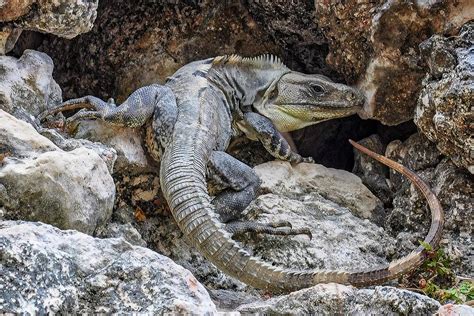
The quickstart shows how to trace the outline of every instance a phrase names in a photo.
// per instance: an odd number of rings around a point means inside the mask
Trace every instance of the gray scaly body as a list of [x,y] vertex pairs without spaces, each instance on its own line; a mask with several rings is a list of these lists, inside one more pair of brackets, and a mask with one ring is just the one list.
[[[252,231],[283,235],[310,234],[306,229],[292,229],[288,223],[256,224],[237,221],[238,216],[255,197],[260,181],[252,169],[224,152],[232,137],[244,133],[249,138],[260,141],[275,158],[297,163],[302,162],[312,162],[312,158],[305,158],[294,152],[280,133],[294,130],[326,120],[354,114],[362,107],[364,100],[358,91],[350,87],[335,83],[323,76],[302,74],[290,70],[273,56],[262,56],[255,58],[242,58],[234,55],[218,57],[191,63],[183,67],[167,80],[165,86],[153,85],[138,89],[120,106],[89,96],[68,101],[59,107],[47,112],[43,117],[69,109],[84,108],[69,119],[69,123],[82,119],[93,118],[128,126],[148,126],[147,146],[153,157],[161,157],[160,179],[163,192],[178,226],[198,250],[222,271],[252,286],[275,292],[284,292],[308,287],[321,282],[335,282],[359,286],[384,282],[412,269],[423,261],[425,253],[422,247],[390,265],[366,271],[303,271],[280,268],[253,257],[231,238],[232,234]],[[426,185],[414,174],[395,163],[373,153],[366,151],[371,156],[407,175],[426,196],[432,211],[432,225],[425,242],[435,247],[439,239],[443,221],[442,211],[438,201]],[[222,184],[222,191],[212,200],[208,193],[206,182],[210,177]]]

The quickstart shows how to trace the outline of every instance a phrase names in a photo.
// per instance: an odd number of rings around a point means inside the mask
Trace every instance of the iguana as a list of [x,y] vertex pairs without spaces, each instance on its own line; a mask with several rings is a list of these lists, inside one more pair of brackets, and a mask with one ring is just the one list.
[[[212,58],[187,64],[166,80],[165,85],[152,84],[136,90],[119,106],[92,96],[70,100],[43,114],[41,118],[67,110],[82,109],[66,121],[70,123],[83,119],[98,119],[129,127],[148,126],[147,146],[153,157],[161,157],[160,178],[161,188],[179,228],[203,256],[224,272],[252,286],[274,292],[286,292],[312,286],[318,283],[334,282],[359,286],[381,283],[394,278],[418,266],[425,259],[425,249],[421,246],[407,256],[386,266],[353,272],[314,270],[302,271],[277,267],[252,256],[231,238],[232,234],[253,231],[285,235],[310,233],[304,230],[293,229],[286,223],[262,224],[234,221],[255,197],[260,181],[253,169],[226,153],[231,137],[244,133],[250,139],[259,140],[268,152],[276,158],[294,163],[313,162],[312,158],[306,158],[293,151],[281,134],[327,120],[355,114],[364,104],[363,94],[351,87],[336,83],[321,75],[308,75],[290,70],[277,58],[270,55],[248,58],[232,55]],[[435,248],[439,240],[443,222],[443,214],[439,202],[424,182],[412,172],[382,156],[377,155],[354,143],[359,149],[405,175],[423,192],[430,206],[432,218],[431,227],[424,242]],[[206,182],[210,177],[226,188],[212,200],[207,190]]]

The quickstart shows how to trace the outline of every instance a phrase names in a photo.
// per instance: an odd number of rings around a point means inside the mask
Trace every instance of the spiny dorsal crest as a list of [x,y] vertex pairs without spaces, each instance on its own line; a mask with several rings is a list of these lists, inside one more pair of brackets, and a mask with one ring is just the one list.
[[271,54],[265,54],[254,57],[242,57],[233,53],[232,55],[225,55],[216,57],[213,62],[213,66],[221,67],[228,66],[247,66],[258,69],[264,69],[277,68],[288,69],[284,63],[276,56]]

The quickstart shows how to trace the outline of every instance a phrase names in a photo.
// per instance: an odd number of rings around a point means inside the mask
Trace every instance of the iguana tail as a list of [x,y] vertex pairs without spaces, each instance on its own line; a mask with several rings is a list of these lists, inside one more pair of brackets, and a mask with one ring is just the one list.
[[[342,271],[308,270],[304,271],[281,268],[272,265],[252,256],[235,242],[216,217],[214,207],[210,202],[206,184],[206,159],[209,155],[210,149],[204,140],[209,137],[209,132],[204,129],[192,130],[193,138],[183,134],[191,133],[189,127],[181,126],[183,131],[187,128],[187,132],[179,133],[175,132],[175,138],[173,142],[166,150],[163,157],[161,167],[161,181],[162,189],[170,207],[172,213],[182,232],[205,257],[224,272],[251,286],[274,292],[287,292],[312,286],[316,284],[332,282],[362,286],[380,283],[394,278],[415,268],[422,263],[426,255],[426,250],[421,246],[408,255],[388,265],[373,269],[352,272]],[[407,176],[425,195],[431,210],[432,220],[429,232],[424,241],[434,248],[439,243],[443,222],[443,214],[442,209],[436,197],[425,183],[414,173],[395,162],[374,153],[357,144],[351,142],[355,147],[374,158]]]

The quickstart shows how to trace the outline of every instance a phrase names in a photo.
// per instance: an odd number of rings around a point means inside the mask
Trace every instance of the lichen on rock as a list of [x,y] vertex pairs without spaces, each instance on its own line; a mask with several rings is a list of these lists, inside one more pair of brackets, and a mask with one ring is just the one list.
[[4,156],[0,162],[0,184],[4,190],[0,202],[0,206],[4,208],[4,218],[38,221],[52,224],[64,229],[74,229],[91,234],[99,227],[105,225],[111,216],[115,197],[115,186],[106,164],[100,156],[92,149],[80,147],[68,152],[61,150],[50,141],[37,133],[32,126],[0,110],[0,153]]
[[95,20],[98,0],[37,0],[10,0],[0,2],[0,54],[4,54],[13,48],[14,43],[18,37],[11,39],[11,33],[5,32],[9,30],[14,33],[20,33],[22,29],[29,30],[33,30],[67,38],[72,38],[91,29]]
[[474,38],[474,23],[468,23],[461,30],[458,36],[448,38],[438,35],[432,37],[421,44],[421,50],[430,70],[423,82],[423,88],[419,96],[414,120],[421,131],[434,143],[441,152],[449,157],[453,163],[460,167],[464,167],[474,174]]
[[47,109],[62,102],[62,96],[60,87],[53,78],[53,61],[47,54],[27,49],[19,59],[8,56],[0,56],[0,109],[10,113],[18,117],[22,115],[31,115],[36,116]]
[[146,248],[133,246],[121,238],[98,239],[72,230],[62,231],[47,224],[10,221],[2,221],[0,225],[0,248],[2,252],[0,259],[0,310],[5,313],[26,313],[35,314],[58,313],[122,313],[143,312],[155,314],[170,313],[195,313],[200,314],[217,312],[204,287],[185,269],[177,265],[173,261]]

